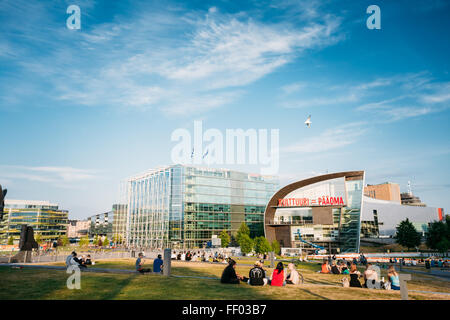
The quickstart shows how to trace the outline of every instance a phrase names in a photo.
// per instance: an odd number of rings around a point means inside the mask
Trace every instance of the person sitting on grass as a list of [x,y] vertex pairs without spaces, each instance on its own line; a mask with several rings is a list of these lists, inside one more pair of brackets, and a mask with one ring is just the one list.
[[322,264],[320,273],[324,273],[327,274],[331,272],[330,267],[327,259],[324,259]]
[[239,281],[247,282],[249,278],[246,278],[237,274],[235,270],[236,262],[232,259],[230,259],[228,265],[224,270],[221,277],[221,283],[228,284],[238,284],[241,282]]
[[154,260],[153,265],[153,272],[156,273],[160,273],[162,272],[162,268],[163,262],[161,254],[158,254],[157,258]]
[[271,286],[282,286],[286,285],[285,278],[285,276],[283,264],[282,262],[279,262],[273,272],[271,276],[270,282]]
[[73,258],[73,260],[77,263],[79,267],[83,268],[87,268],[87,267],[82,259],[80,259],[77,257],[77,253],[76,252],[72,252]]
[[249,279],[248,284],[252,285],[253,286],[263,286],[267,284],[268,282],[265,272],[260,261],[256,261],[253,268],[249,270]]
[[90,254],[89,256],[88,254],[85,261],[85,265],[91,265],[93,264],[92,261]]
[[372,281],[372,283],[374,283],[378,281],[378,274],[373,268],[371,263],[367,263],[366,268],[363,275],[364,275],[364,279],[365,281],[363,286],[364,288],[368,288],[367,283],[368,281]]
[[143,274],[146,273],[150,272],[150,269],[145,269],[142,267],[144,263],[143,254],[144,253],[139,253],[138,255],[138,259],[137,259],[135,264],[136,268],[136,272],[137,271]]
[[343,263],[342,261],[340,270],[341,274],[349,274],[349,270],[346,263],[344,261]]
[[337,263],[333,261],[332,264],[331,269],[331,273],[336,274],[340,274],[340,271],[336,264]]
[[70,255],[66,257],[66,266],[69,267],[73,265],[78,266],[80,265],[74,260],[74,256],[76,256],[76,252],[75,251],[70,254]]
[[392,286],[390,286],[392,290],[400,290],[400,285],[398,273],[396,271],[393,265],[391,265],[388,270],[388,279],[391,285]]
[[286,284],[292,284],[296,285],[300,283],[300,277],[298,271],[295,269],[295,265],[293,263],[289,263],[288,266],[289,273],[286,278]]
[[358,278],[362,276],[361,275],[359,271],[357,269],[356,264],[352,264],[351,266],[350,273],[350,287],[355,287],[362,288],[361,284]]

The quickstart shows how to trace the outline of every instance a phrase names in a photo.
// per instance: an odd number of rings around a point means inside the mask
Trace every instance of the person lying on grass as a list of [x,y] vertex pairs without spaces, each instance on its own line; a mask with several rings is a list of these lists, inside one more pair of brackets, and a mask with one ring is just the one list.
[[235,270],[236,263],[233,259],[229,259],[229,263],[227,267],[224,270],[221,277],[221,283],[228,284],[238,284],[241,282],[239,281],[247,282],[249,279],[245,277],[238,275]]

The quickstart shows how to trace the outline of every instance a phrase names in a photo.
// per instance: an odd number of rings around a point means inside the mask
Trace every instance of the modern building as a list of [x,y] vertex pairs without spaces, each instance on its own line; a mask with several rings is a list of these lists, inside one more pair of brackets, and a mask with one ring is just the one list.
[[98,214],[88,217],[87,219],[90,225],[88,234],[90,239],[94,238],[96,236],[106,236],[110,240],[112,240],[113,234],[113,212],[111,211]]
[[114,204],[112,207],[113,218],[112,231],[113,238],[112,238],[117,244],[121,244],[125,243],[126,236],[127,216],[127,205],[125,204]]
[[364,195],[371,198],[382,200],[390,201],[394,202],[401,203],[400,188],[399,184],[390,182],[386,182],[381,184],[375,185],[367,185],[364,189]]
[[430,207],[405,205],[399,204],[395,202],[375,199],[368,197],[363,197],[364,207],[362,218],[367,224],[377,224],[378,233],[361,230],[362,236],[366,237],[391,236],[395,235],[398,224],[407,218],[413,223],[417,230],[423,234],[427,232],[429,222],[440,220],[440,212],[443,212],[443,209]]
[[[314,251],[324,249],[331,253],[338,252],[359,252],[360,238],[390,237],[395,234],[397,225],[402,221],[408,218],[422,235],[426,234],[429,222],[443,219],[444,213],[442,208],[402,205],[399,199],[399,188],[393,182],[364,188],[364,171],[349,171],[322,175],[293,183],[282,188],[270,199],[265,212],[265,231],[266,237],[269,241],[278,240],[282,247]],[[379,200],[386,197],[391,200]],[[363,195],[363,189],[365,194],[370,196]]]
[[264,234],[263,220],[265,207],[268,201],[278,186],[278,181],[277,177],[251,174],[224,169],[204,168],[181,165],[173,165],[149,171],[131,178],[127,180],[127,245],[154,248],[190,248],[203,247],[212,239],[213,235],[218,235],[223,229],[234,235],[243,221],[248,225],[252,236]]
[[69,239],[79,239],[84,236],[88,235],[89,230],[90,226],[90,221],[86,220],[68,220],[67,231],[67,235]]
[[306,250],[315,250],[323,248],[330,252],[358,252],[360,236],[363,189],[364,183],[364,171],[353,171],[328,174],[314,177],[290,184],[280,189],[269,201],[265,211],[265,236],[271,242],[276,239],[282,247],[299,248]]
[[412,194],[412,192],[404,192],[406,193],[401,193],[401,204],[410,206],[425,207],[426,207],[426,204],[421,202],[420,198]]
[[6,244],[11,236],[16,244],[20,239],[21,225],[27,225],[33,227],[35,238],[38,237],[44,242],[57,240],[59,237],[67,234],[68,214],[68,210],[60,210],[58,204],[52,203],[48,201],[18,200],[6,200],[5,201],[4,217],[0,223],[0,243]]

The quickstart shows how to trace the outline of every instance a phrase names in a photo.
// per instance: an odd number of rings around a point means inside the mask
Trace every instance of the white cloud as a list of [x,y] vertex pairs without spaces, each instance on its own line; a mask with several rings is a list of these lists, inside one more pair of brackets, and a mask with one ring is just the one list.
[[65,183],[73,183],[90,180],[94,179],[98,177],[95,171],[75,168],[71,167],[40,166],[30,167],[32,166],[0,165],[1,172],[0,173],[0,178],[14,180],[25,180],[56,184]]
[[298,142],[287,147],[281,148],[281,153],[313,153],[324,152],[350,145],[358,141],[358,140],[367,130],[365,127],[366,123],[357,122],[359,123],[351,123],[341,126],[335,128],[329,129],[318,135]]

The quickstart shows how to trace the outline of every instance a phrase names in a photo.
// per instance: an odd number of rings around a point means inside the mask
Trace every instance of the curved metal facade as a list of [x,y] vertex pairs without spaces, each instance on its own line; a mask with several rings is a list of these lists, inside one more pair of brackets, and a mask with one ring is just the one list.
[[[265,236],[271,242],[276,239],[284,247],[302,247],[306,243],[319,244],[329,250],[344,252],[359,252],[359,245],[364,179],[364,171],[347,171],[317,176],[287,185],[274,194],[266,207],[264,218]],[[308,242],[304,241],[304,237],[308,238]]]

